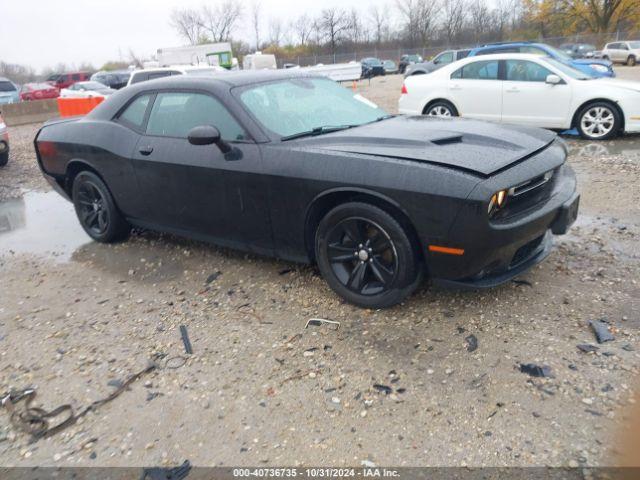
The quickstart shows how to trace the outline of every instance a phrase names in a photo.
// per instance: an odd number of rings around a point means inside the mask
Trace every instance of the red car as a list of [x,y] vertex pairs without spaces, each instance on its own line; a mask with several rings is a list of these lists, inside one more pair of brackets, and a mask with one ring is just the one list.
[[44,83],[27,83],[23,85],[20,94],[21,100],[25,101],[47,99],[57,98],[60,93],[58,88],[48,83]]
[[67,73],[53,74],[48,77],[46,81],[51,84],[56,86],[60,90],[68,87],[77,82],[90,80],[91,74],[90,72],[71,72]]

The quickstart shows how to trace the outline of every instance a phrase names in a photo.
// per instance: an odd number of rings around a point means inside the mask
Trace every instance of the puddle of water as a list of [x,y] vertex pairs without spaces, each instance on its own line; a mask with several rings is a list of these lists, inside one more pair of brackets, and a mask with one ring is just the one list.
[[605,141],[592,142],[584,140],[571,138],[566,138],[571,155],[594,158],[604,156],[624,155],[629,160],[640,161],[640,135],[631,135],[616,139]]
[[74,251],[91,240],[81,227],[78,221],[72,204],[55,192],[28,192],[21,198],[0,202],[0,255],[6,255],[11,252],[43,255],[62,262],[69,260]]

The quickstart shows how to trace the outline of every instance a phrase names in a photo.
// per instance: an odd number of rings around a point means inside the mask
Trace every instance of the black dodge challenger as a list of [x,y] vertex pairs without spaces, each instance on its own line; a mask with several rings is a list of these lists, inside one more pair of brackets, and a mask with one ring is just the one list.
[[120,90],[84,117],[50,121],[36,134],[35,145],[38,162],[50,184],[73,202],[81,225],[95,241],[112,242],[126,238],[132,226],[160,230],[293,261],[315,262],[331,288],[351,303],[379,309],[400,302],[416,288],[424,273],[435,282],[476,288],[496,286],[544,259],[551,249],[551,234],[564,234],[577,216],[579,198],[573,171],[565,162],[568,153],[562,140],[547,130],[490,124],[458,118],[390,116],[372,102],[325,78],[288,72],[231,73],[211,78],[182,76],[146,82]]

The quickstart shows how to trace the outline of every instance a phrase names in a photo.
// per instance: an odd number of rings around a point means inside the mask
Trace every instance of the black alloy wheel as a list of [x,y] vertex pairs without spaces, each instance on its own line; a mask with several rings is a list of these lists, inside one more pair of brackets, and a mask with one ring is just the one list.
[[118,210],[108,189],[102,180],[94,172],[82,171],[75,177],[72,189],[72,197],[76,213],[81,225],[87,234],[96,241],[108,243],[126,238],[130,231],[130,226]]
[[416,288],[421,278],[421,265],[413,243],[402,226],[384,210],[366,203],[354,202],[338,206],[329,212],[321,221],[316,236],[316,257],[320,271],[332,289],[351,303],[368,308],[383,308],[399,303]]

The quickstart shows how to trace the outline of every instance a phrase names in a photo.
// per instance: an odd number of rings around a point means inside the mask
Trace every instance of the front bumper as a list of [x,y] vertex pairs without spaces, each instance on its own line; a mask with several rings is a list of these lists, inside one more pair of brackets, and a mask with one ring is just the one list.
[[483,212],[476,212],[470,207],[459,215],[452,228],[446,243],[441,244],[464,249],[464,253],[457,256],[430,252],[427,261],[430,275],[434,282],[443,285],[474,288],[484,288],[493,287],[510,280],[548,257],[552,247],[552,234],[560,235],[566,233],[577,217],[580,197],[576,190],[575,175],[569,166],[565,165],[560,168],[557,181],[550,197],[512,218],[499,222],[484,221],[484,225],[477,220]]

